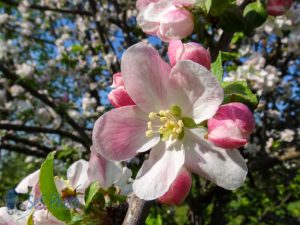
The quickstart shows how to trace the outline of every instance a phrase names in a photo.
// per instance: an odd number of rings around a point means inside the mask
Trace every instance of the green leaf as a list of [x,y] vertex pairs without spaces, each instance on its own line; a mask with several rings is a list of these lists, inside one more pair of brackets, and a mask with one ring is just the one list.
[[220,51],[216,60],[211,66],[212,72],[219,82],[222,82],[223,75],[222,58],[222,54]]
[[207,15],[208,14],[210,10],[212,4],[212,0],[206,0],[205,3],[205,7]]
[[253,29],[260,26],[266,21],[267,17],[267,13],[265,9],[265,8],[260,1],[261,0],[256,0],[256,2],[251,3],[246,6],[244,10],[243,15],[245,23],[245,32],[248,33],[252,32]]
[[85,202],[86,202],[85,206],[85,210],[86,212],[90,212],[92,210],[96,210],[97,212],[105,207],[105,200],[104,196],[105,190],[102,189],[98,181],[95,182],[91,183],[85,192]]
[[39,179],[40,183],[40,190],[42,195],[42,199],[44,203],[49,211],[54,216],[58,219],[65,222],[69,222],[71,219],[70,209],[69,209],[65,206],[60,194],[57,190],[55,184],[53,170],[54,170],[53,165],[54,157],[56,152],[51,152],[49,154],[44,162],[41,167],[40,171],[40,175]]
[[[211,1],[210,6],[209,14],[213,16],[218,16],[222,14],[229,6],[231,2],[231,0],[209,0]],[[205,4],[208,5],[208,3]]]
[[246,81],[235,81],[233,82],[224,82],[223,81],[222,86],[224,90],[224,99],[223,104],[229,103],[232,102],[239,102],[247,105],[252,110],[256,109],[259,100],[257,95],[252,93],[252,92],[248,86]]

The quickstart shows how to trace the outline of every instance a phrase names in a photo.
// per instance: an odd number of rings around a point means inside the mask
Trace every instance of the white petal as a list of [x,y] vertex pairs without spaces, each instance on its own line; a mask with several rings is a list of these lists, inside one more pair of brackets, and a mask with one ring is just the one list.
[[177,141],[174,143],[166,142],[161,142],[151,150],[150,154],[149,159],[144,162],[133,184],[133,191],[139,198],[147,200],[152,200],[160,197],[167,192],[171,184],[175,179],[177,175],[182,167],[184,163],[184,152],[182,149],[183,146],[181,142]]
[[67,173],[67,179],[69,180],[70,184],[74,189],[75,187],[77,191],[80,192],[84,191],[88,184],[89,186],[87,173],[89,165],[87,161],[82,159],[75,162],[68,168]]
[[186,156],[185,167],[197,174],[213,182],[219,186],[229,190],[235,189],[241,186],[245,179],[247,174],[247,166],[244,159],[237,150],[227,150],[219,148],[214,146],[203,138],[204,134],[203,129],[194,129],[186,132],[184,139],[184,147],[186,152]]
[[33,187],[39,182],[39,178],[40,170],[38,170],[30,174],[21,181],[15,189],[16,192],[19,193],[28,193],[29,191],[28,187]]
[[192,61],[184,60],[179,60],[173,68],[168,83],[168,87],[167,92],[169,95],[169,103],[178,105],[182,110],[183,116],[190,117],[194,119],[197,124],[203,121],[212,117],[216,112],[223,100],[223,90],[214,75],[204,67],[199,64]]

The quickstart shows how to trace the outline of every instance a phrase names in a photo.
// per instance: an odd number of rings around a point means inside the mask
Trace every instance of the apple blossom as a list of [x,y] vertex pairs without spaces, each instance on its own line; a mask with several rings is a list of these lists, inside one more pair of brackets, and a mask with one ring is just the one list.
[[211,58],[209,52],[199,44],[195,43],[196,42],[191,42],[184,44],[179,40],[173,40],[169,42],[168,50],[168,54],[171,65],[174,66],[178,60],[191,60],[202,65],[208,69],[210,69],[211,65]]
[[244,146],[248,141],[249,136],[254,129],[255,125],[253,115],[246,105],[240,103],[234,102],[236,103],[231,103],[221,106],[214,117],[208,120],[207,127],[208,125],[208,140],[215,144],[217,146],[223,148],[229,149],[238,148]]
[[129,48],[123,55],[121,65],[121,71],[126,90],[136,105],[117,108],[106,113],[97,120],[94,126],[92,138],[94,149],[107,159],[120,161],[131,159],[137,154],[151,149],[148,160],[144,162],[133,184],[133,191],[141,199],[150,200],[158,198],[165,194],[183,167],[212,181],[222,187],[230,190],[239,187],[245,179],[247,173],[247,169],[245,161],[237,150],[227,150],[216,147],[205,139],[207,130],[203,127],[193,126],[213,117],[223,100],[223,91],[214,75],[204,67],[190,60],[179,60],[173,68],[163,61],[156,50],[142,43],[138,43]]
[[194,26],[194,21],[192,13],[185,8],[191,6],[196,2],[193,0],[162,0],[158,1],[137,1],[137,8],[139,9],[139,13],[137,17],[137,21],[139,25],[145,33],[157,36],[164,41],[167,41],[181,39],[186,37],[192,33]]
[[116,108],[129,105],[136,105],[128,94],[124,86],[124,83],[122,78],[121,73],[117,73],[113,75],[113,83],[112,87],[115,88],[108,94],[108,98],[111,104]]
[[157,200],[162,203],[172,205],[178,205],[182,203],[184,201],[188,194],[192,185],[192,178],[190,172],[184,168],[181,169],[183,170],[181,170],[176,178],[170,186],[169,190],[162,196]]
[[275,16],[279,16],[285,14],[286,11],[292,6],[293,2],[293,0],[268,0],[267,3],[267,11],[269,15]]

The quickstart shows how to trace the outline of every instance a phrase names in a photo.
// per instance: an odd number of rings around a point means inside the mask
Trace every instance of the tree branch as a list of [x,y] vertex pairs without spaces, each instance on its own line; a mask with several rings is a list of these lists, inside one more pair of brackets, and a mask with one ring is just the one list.
[[54,149],[40,144],[34,141],[32,141],[28,139],[18,137],[14,135],[8,134],[2,138],[2,141],[13,141],[17,143],[21,143],[29,146],[36,147],[38,149],[45,151],[45,153],[48,153],[54,150]]
[[[84,145],[86,144],[84,140],[83,140],[79,137],[68,132],[67,132],[60,130],[53,129],[47,128],[37,127],[21,125],[10,124],[0,123],[0,130],[5,130],[22,131],[30,133],[46,133],[58,135],[62,137],[68,138],[80,143]],[[88,148],[90,147],[88,146],[84,146]]]
[[62,108],[56,106],[55,103],[50,100],[46,95],[39,93],[36,89],[32,88],[30,84],[29,84],[25,81],[19,78],[16,74],[12,73],[0,63],[0,71],[2,71],[5,77],[11,80],[15,83],[21,86],[28,92],[33,96],[40,100],[45,104],[51,107],[54,111],[60,115],[62,115],[65,119],[74,129],[76,131],[80,134],[85,142],[85,146],[90,146],[91,142],[91,140],[89,136],[85,133],[84,129],[77,124]]
[[12,145],[4,143],[2,144],[0,144],[0,149],[5,149],[9,151],[12,151],[28,155],[33,155],[39,157],[46,157],[47,155],[47,153],[45,152],[35,151],[28,148],[22,146],[22,147],[16,145]]
[[[75,9],[73,10],[65,9],[53,8],[46,6],[42,6],[34,4],[31,5],[30,4],[28,8],[41,11],[51,11],[56,12],[69,14],[76,15],[88,16],[92,16],[92,13],[88,11],[76,10]],[[9,0],[0,0],[0,2],[1,2],[7,5],[19,7],[19,3]]]
[[127,213],[122,225],[140,225],[145,224],[145,221],[149,212],[152,202],[153,201],[146,201],[138,198],[137,196],[133,195],[128,198],[128,203],[129,205]]

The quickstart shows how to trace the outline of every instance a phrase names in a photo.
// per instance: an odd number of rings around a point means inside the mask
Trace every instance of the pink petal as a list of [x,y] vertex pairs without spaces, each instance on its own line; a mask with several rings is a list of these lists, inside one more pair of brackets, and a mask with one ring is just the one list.
[[19,193],[28,193],[29,191],[29,187],[33,187],[37,185],[39,181],[40,170],[38,170],[30,174],[21,181],[15,189],[16,192]]
[[205,131],[202,129],[193,129],[186,132],[184,140],[186,155],[185,167],[191,171],[213,182],[217,185],[226,189],[231,190],[235,189],[242,185],[246,177],[247,173],[247,167],[244,159],[237,150],[227,150],[216,147],[211,144],[203,138]]
[[182,51],[183,45],[181,40],[172,40],[169,42],[168,49],[168,54],[170,62],[170,63],[173,67],[176,63],[177,61],[177,54]]
[[108,98],[111,104],[116,108],[117,108],[130,105],[135,105],[135,104],[131,98],[128,94],[124,87],[125,86],[121,86],[113,90],[108,94]]
[[114,162],[107,160],[102,156],[95,151],[93,145],[91,149],[91,154],[89,162],[88,177],[90,182],[97,181],[99,182],[102,187],[107,188],[109,187],[117,181],[121,177],[122,173],[122,168],[115,162]]
[[190,61],[180,60],[172,69],[172,70],[168,84],[167,92],[169,97],[168,101],[179,106],[182,110],[183,116],[193,118],[197,124],[210,118],[215,114],[223,100],[223,90],[214,75],[204,67],[194,62]]
[[139,152],[146,151],[150,149],[159,142],[160,138],[158,134],[152,138],[145,137],[145,133],[147,129],[148,115],[143,112],[136,106],[125,106],[110,111],[106,113],[97,120],[94,126],[92,137],[94,149],[100,154],[107,159],[119,161],[131,159],[133,157]]
[[161,58],[158,52],[153,48],[143,43],[138,43],[129,48],[124,54],[122,58],[121,68],[122,74],[126,89],[128,93],[135,103],[145,112],[158,111],[162,109],[166,108],[166,104],[165,100],[166,96],[166,83],[165,83],[168,78],[170,71],[170,66],[165,62]]
[[[240,131],[234,124],[230,123],[228,125],[224,126],[224,124],[214,129],[210,132],[208,134],[208,140],[217,146],[222,148],[231,149],[238,148],[244,146],[248,142],[247,138],[248,139],[247,135],[243,135]],[[212,121],[211,120],[210,118],[210,124]]]
[[111,87],[113,88],[117,88],[121,86],[124,86],[124,83],[120,72],[113,74],[113,83]]
[[223,148],[238,148],[243,146],[246,144],[250,134],[254,130],[255,124],[252,112],[248,108],[245,104],[235,102],[227,104],[221,106],[214,117],[208,120],[208,139],[216,145]]
[[45,209],[41,209],[43,210],[36,210],[33,215],[34,223],[36,225],[65,225],[65,223],[57,219],[47,210]]
[[178,142],[172,143],[161,142],[151,150],[150,155],[148,160],[144,161],[143,165],[139,171],[135,180],[133,184],[133,190],[136,195],[140,198],[146,200],[151,200],[156,199],[160,197],[168,191],[170,186],[175,179],[183,165],[184,161],[184,151],[182,151],[182,146],[181,142],[176,141]]
[[192,185],[192,178],[190,172],[184,168],[182,168],[178,175],[171,185],[169,189],[164,195],[159,198],[159,202],[170,205],[180,205],[186,198],[189,192]]

